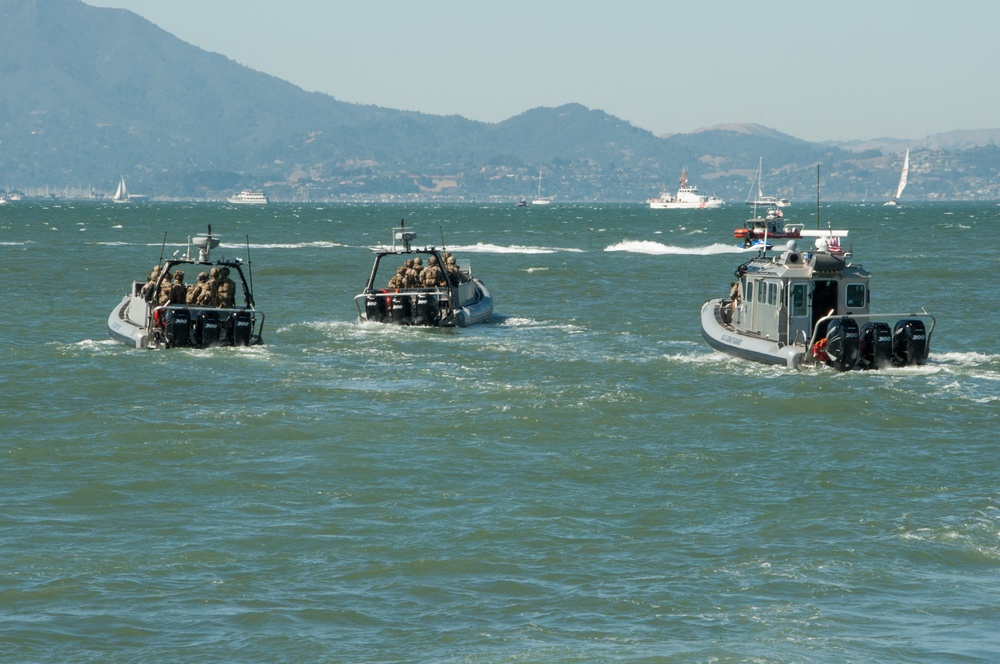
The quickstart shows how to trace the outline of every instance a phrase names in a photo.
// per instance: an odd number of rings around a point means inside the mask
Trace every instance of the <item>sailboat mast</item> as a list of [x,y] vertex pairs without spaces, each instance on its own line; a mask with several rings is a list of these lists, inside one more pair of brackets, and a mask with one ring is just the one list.
[[820,231],[820,164],[817,164],[817,177],[816,192],[817,196],[816,203],[816,229]]

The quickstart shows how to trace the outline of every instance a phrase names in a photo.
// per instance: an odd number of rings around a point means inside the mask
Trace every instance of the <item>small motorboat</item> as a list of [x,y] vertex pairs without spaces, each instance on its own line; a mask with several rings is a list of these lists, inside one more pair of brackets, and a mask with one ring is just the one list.
[[374,264],[365,288],[355,299],[361,322],[383,323],[401,325],[441,327],[461,327],[484,322],[492,315],[493,301],[489,291],[480,279],[473,276],[468,262],[458,260],[445,250],[431,246],[417,247],[412,244],[417,234],[405,227],[405,220],[401,220],[399,228],[393,229],[392,245],[381,245],[371,248],[375,255]]
[[[229,346],[254,346],[262,343],[261,333],[265,316],[255,308],[251,279],[244,275],[242,259],[213,259],[210,252],[220,245],[220,238],[213,235],[209,225],[207,235],[189,238],[185,255],[161,259],[146,282],[134,281],[129,291],[111,313],[108,320],[109,336],[132,348],[159,348]],[[189,285],[183,282],[184,266],[190,266],[190,273],[201,272]]]
[[771,207],[767,210],[764,217],[756,215],[746,221],[743,227],[734,230],[734,237],[739,241],[737,246],[747,248],[767,244],[767,241],[777,239],[797,239],[802,237],[801,232],[804,228],[804,224],[794,223],[784,223],[783,214],[779,209]]
[[774,256],[765,247],[753,258],[737,267],[728,297],[709,300],[701,308],[701,331],[706,342],[715,349],[743,359],[798,368],[825,365],[841,371],[925,364],[936,319],[926,312],[895,314],[874,314],[870,312],[869,273],[861,265],[850,262],[851,254],[839,244],[848,231],[801,231],[800,236],[814,238],[815,248],[806,252],[798,251],[795,238],[788,240],[784,249]]

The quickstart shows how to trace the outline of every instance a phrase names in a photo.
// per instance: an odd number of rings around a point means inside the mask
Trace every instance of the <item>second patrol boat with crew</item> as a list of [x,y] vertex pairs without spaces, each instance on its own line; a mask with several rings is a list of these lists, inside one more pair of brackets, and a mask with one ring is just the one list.
[[360,321],[419,326],[446,327],[462,327],[487,321],[493,313],[493,300],[484,283],[472,274],[468,261],[459,262],[447,251],[431,246],[418,247],[413,245],[417,233],[405,228],[405,220],[401,220],[399,228],[393,230],[391,246],[381,245],[372,248],[375,258],[373,268],[363,291],[355,297]]

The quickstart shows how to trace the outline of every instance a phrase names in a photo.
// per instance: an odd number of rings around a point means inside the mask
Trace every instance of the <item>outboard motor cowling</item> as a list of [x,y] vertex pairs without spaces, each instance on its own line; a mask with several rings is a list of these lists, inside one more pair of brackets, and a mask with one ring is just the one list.
[[867,322],[860,330],[860,366],[864,369],[878,369],[892,365],[892,344],[893,337],[892,330],[888,324],[883,322]]
[[234,346],[251,346],[253,327],[253,320],[251,312],[247,310],[242,310],[234,313],[229,317],[226,327],[227,341]]
[[413,317],[413,324],[430,326],[437,323],[438,310],[437,299],[433,293],[420,293],[416,296]]
[[904,319],[897,322],[893,331],[892,340],[892,353],[893,363],[899,366],[914,365],[922,365],[928,356],[929,351],[925,326],[921,319]]
[[218,313],[215,311],[206,311],[201,313],[195,321],[194,330],[194,345],[203,348],[218,345],[221,337],[222,328]]
[[190,337],[191,326],[190,311],[186,308],[167,308],[164,329],[164,334],[168,347],[189,346],[191,342]]
[[397,294],[392,297],[390,309],[390,318],[392,323],[400,325],[407,325],[411,324],[411,299],[406,295]]
[[365,299],[365,312],[366,320],[370,322],[384,322],[387,313],[386,306],[386,298],[375,294],[368,294]]
[[857,323],[854,319],[846,317],[829,321],[827,329],[826,343],[827,364],[839,371],[847,371],[853,368],[858,362],[860,350],[859,341],[859,331]]

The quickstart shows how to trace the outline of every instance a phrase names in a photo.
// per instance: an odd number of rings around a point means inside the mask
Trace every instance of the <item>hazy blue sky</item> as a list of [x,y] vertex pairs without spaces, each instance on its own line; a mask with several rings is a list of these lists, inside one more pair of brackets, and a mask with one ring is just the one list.
[[754,122],[809,140],[891,137],[912,139],[952,129],[1000,128],[1000,0],[760,0],[756,2],[731,0],[382,0],[86,0],[88,5],[127,8],[191,44],[314,91],[327,93],[339,100],[496,122],[536,107],[574,102],[605,111],[657,134],[684,132],[723,123]]

